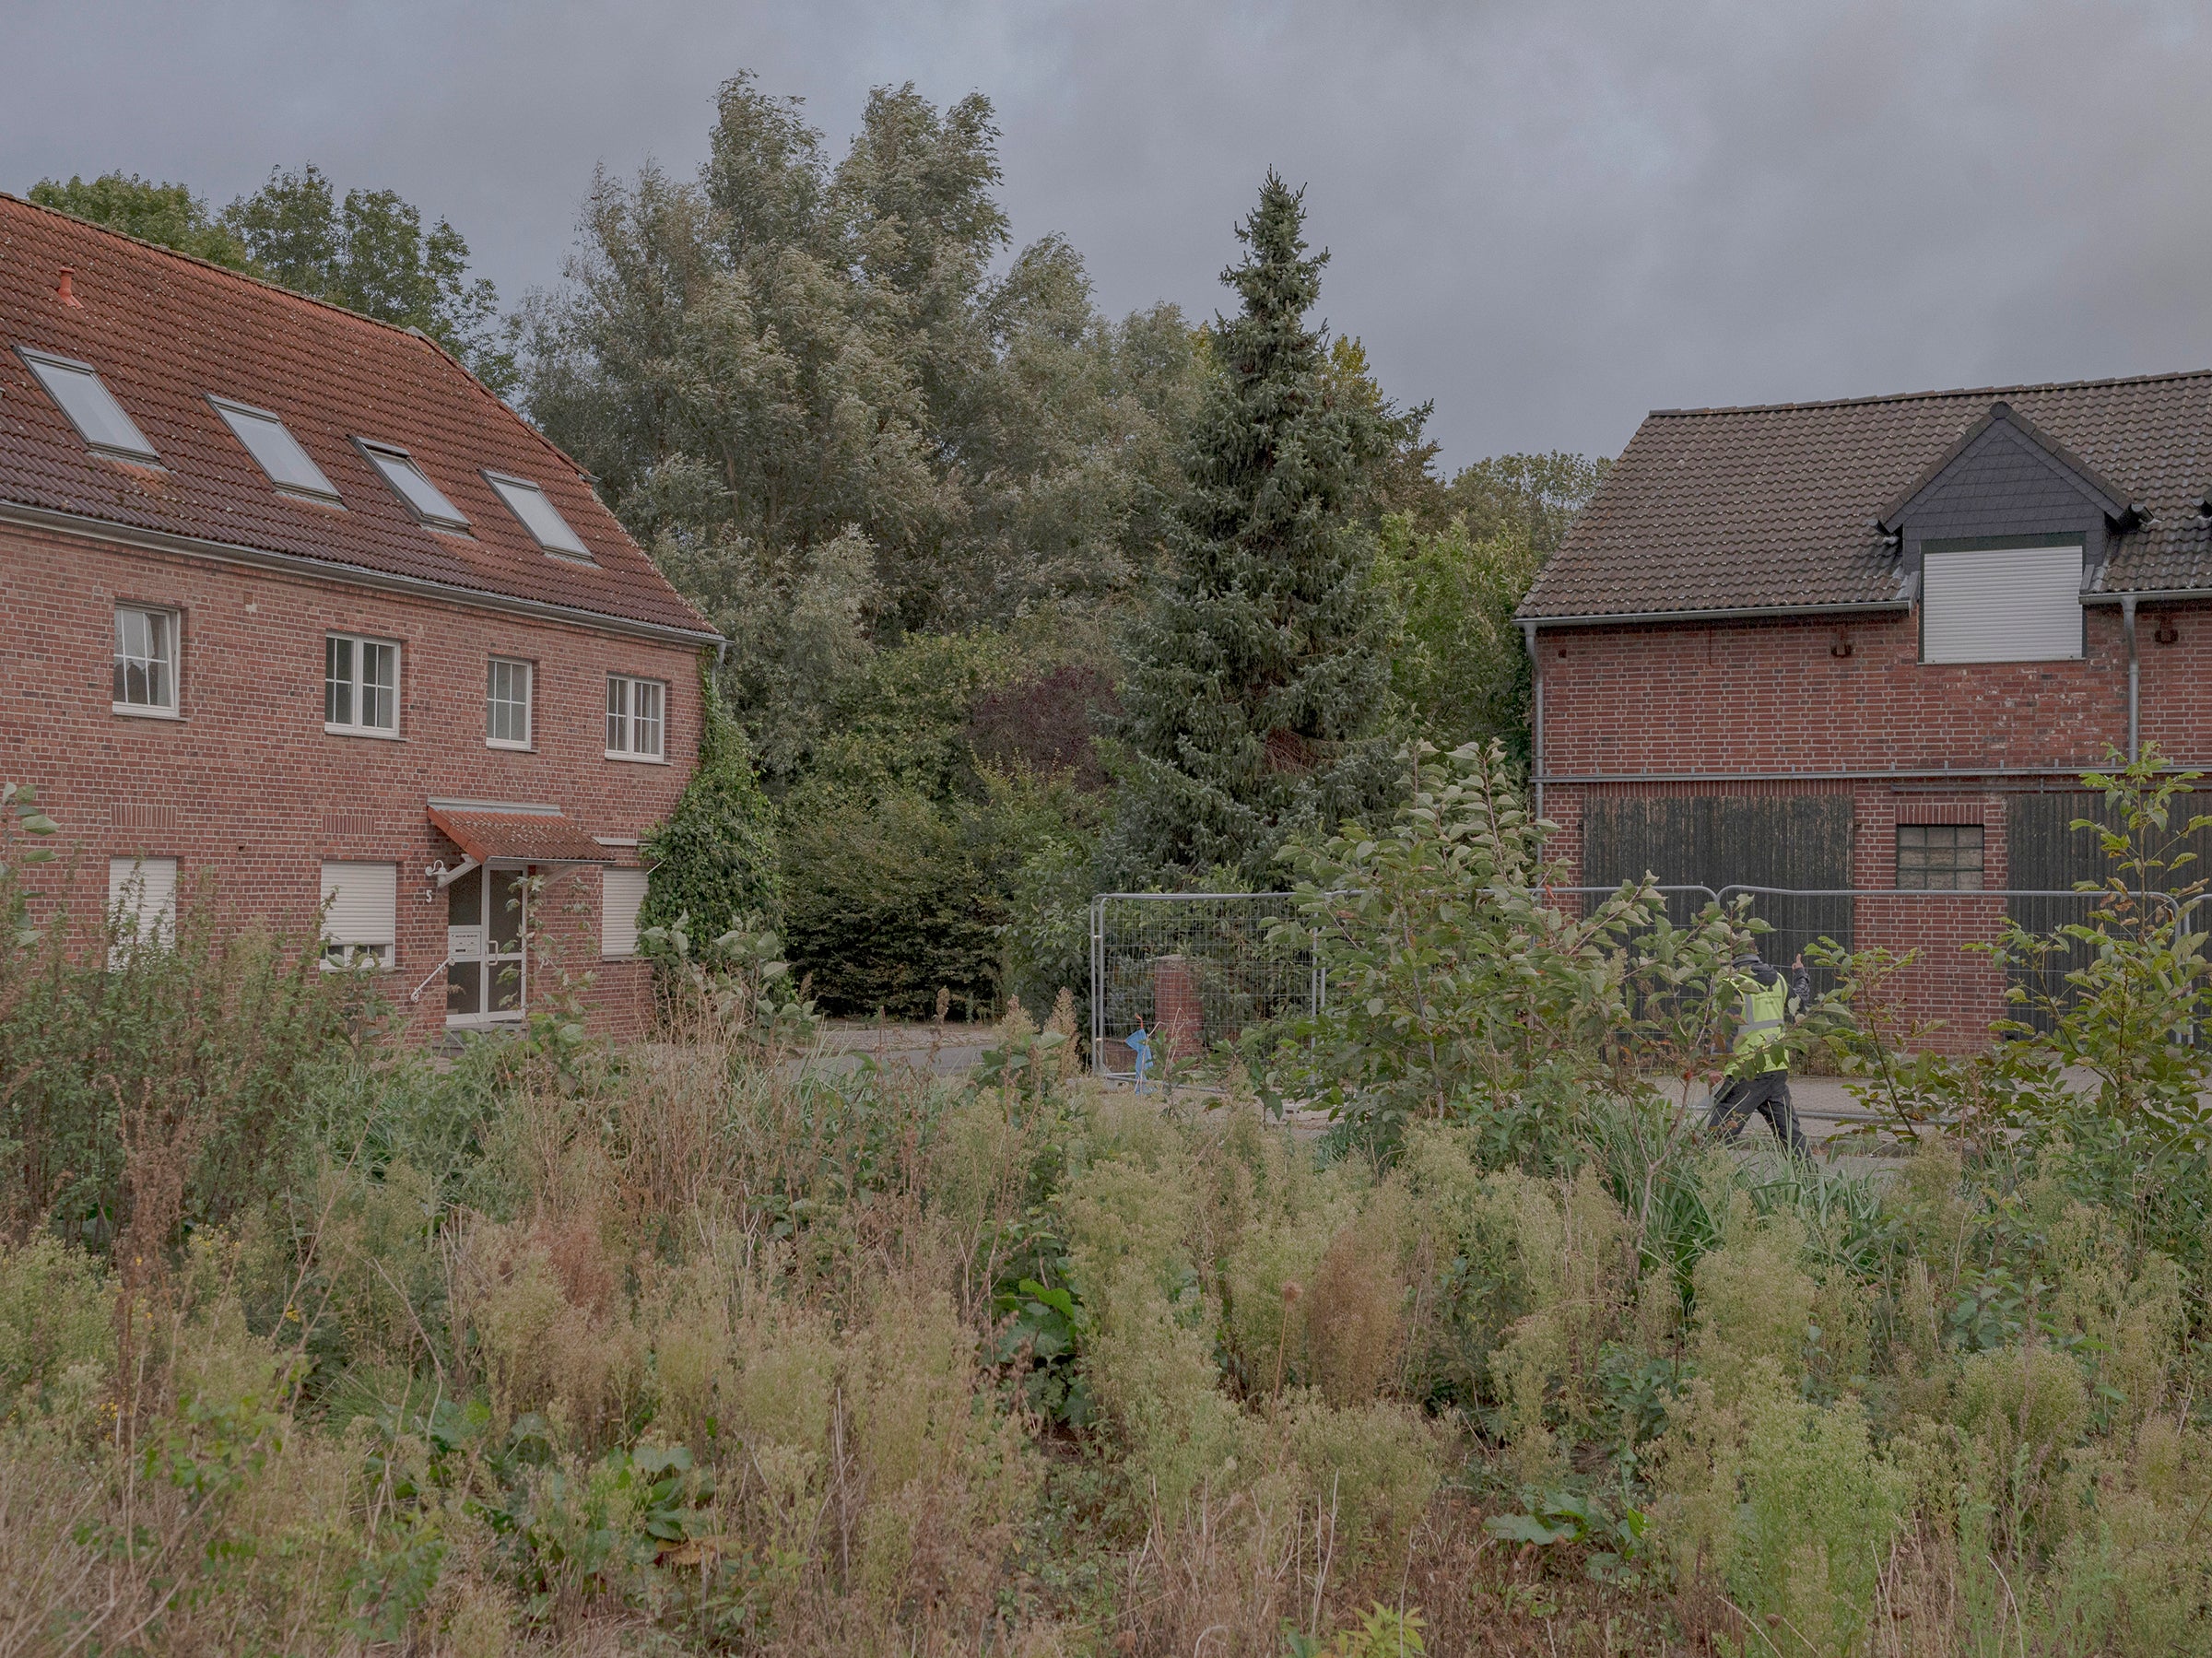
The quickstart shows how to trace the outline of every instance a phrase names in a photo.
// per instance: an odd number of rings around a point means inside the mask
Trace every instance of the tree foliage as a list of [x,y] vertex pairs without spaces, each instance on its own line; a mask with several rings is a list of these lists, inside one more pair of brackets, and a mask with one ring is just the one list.
[[1126,640],[1121,753],[1125,788],[1110,857],[1123,876],[1170,879],[1224,864],[1264,885],[1284,841],[1365,810],[1384,797],[1402,771],[1387,723],[1389,613],[1370,581],[1373,542],[1364,516],[1407,420],[1375,395],[1365,375],[1333,368],[1320,331],[1308,323],[1327,254],[1307,253],[1301,197],[1271,171],[1240,234],[1247,255],[1223,276],[1242,302],[1237,317],[1217,319],[1210,349],[1216,371],[1183,460],[1184,484],[1168,529],[1168,565]]
[[421,211],[392,191],[352,189],[340,200],[329,177],[311,162],[297,171],[275,169],[260,192],[236,199],[217,215],[183,183],[156,182],[118,171],[92,179],[42,180],[29,192],[30,200],[427,335],[458,358],[485,383],[502,394],[515,385],[517,325],[502,318],[495,288],[488,278],[470,276],[467,241],[447,219],[425,229]]
[[296,171],[275,169],[262,190],[235,201],[220,215],[219,227],[245,248],[257,272],[284,286],[397,325],[419,329],[450,351],[495,391],[505,392],[515,384],[514,331],[502,322],[493,283],[468,274],[469,248],[464,236],[445,218],[425,229],[421,211],[391,190],[349,189],[341,202],[330,179],[312,162]]
[[[834,611],[842,632],[879,636],[1003,620],[1030,606],[1108,594],[1144,560],[1151,496],[1162,483],[1196,370],[1192,336],[1171,307],[1113,323],[1098,315],[1080,258],[1057,238],[1033,243],[992,275],[1008,241],[991,104],[976,94],[940,111],[909,86],[875,90],[847,154],[835,163],[798,100],[771,96],[743,74],[723,87],[707,162],[689,181],[648,168],[628,183],[603,174],[594,185],[568,287],[534,309],[528,404],[544,426],[602,479],[612,504],[743,648],[788,662],[794,644],[777,619],[805,610],[804,636]],[[757,727],[781,717],[773,701],[741,706]],[[758,696],[774,675],[740,673]]]
[[1529,662],[1513,614],[1542,565],[1543,554],[1526,535],[1524,523],[1509,521],[1485,537],[1473,535],[1465,517],[1454,517],[1441,529],[1424,533],[1405,513],[1384,519],[1376,559],[1375,585],[1390,598],[1399,620],[1399,635],[1391,654],[1391,684],[1402,717],[1421,738],[1446,751],[1471,742],[1500,742],[1517,765],[1528,758]]
[[1504,535],[1522,540],[1532,549],[1538,569],[1557,552],[1569,526],[1593,497],[1610,466],[1609,460],[1554,451],[1538,453],[1516,453],[1489,457],[1463,468],[1441,491],[1433,511],[1436,522],[1464,519],[1470,538],[1482,542]]
[[183,183],[158,182],[117,170],[88,181],[75,174],[65,182],[47,178],[31,186],[27,194],[31,201],[155,243],[239,270],[260,274],[252,253],[241,240],[210,213],[205,201]]

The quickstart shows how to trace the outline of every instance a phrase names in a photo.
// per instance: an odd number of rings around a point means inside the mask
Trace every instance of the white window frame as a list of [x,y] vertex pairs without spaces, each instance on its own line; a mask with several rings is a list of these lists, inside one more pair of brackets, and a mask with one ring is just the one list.
[[[486,744],[488,748],[514,751],[529,751],[534,746],[535,664],[528,659],[493,656],[487,660]],[[523,734],[519,740],[493,735],[493,714],[496,708],[513,705],[513,699],[500,699],[494,694],[499,673],[502,669],[520,670],[524,692],[521,700]]]
[[167,650],[167,702],[135,702],[123,698],[112,698],[112,711],[125,717],[181,720],[182,613],[174,607],[119,600],[113,606],[113,667],[119,671],[126,665],[122,635],[123,617],[126,613],[142,616],[159,626]]
[[[650,871],[641,867],[607,864],[602,870],[601,957],[607,959],[631,959],[638,955],[639,915],[646,897]],[[617,877],[621,877],[619,885],[626,888],[636,883],[635,903],[629,902],[627,893],[616,894]],[[623,910],[611,901],[619,896],[623,900]]]
[[[666,681],[612,672],[607,676],[606,734],[606,758],[632,762],[666,764],[668,697]],[[639,708],[641,692],[650,690],[654,711],[649,716]],[[656,745],[649,750],[639,747],[638,739],[650,725]]]
[[[400,641],[373,636],[334,631],[325,634],[325,708],[324,731],[331,735],[397,740],[401,737],[401,707],[404,684],[404,652]],[[359,718],[362,704],[364,646],[388,649],[392,653],[392,675],[391,681],[392,722],[388,726],[363,724]],[[343,641],[351,647],[351,677],[349,681],[353,720],[348,723],[331,719],[330,687],[334,683],[330,664],[331,646]]]
[[[19,346],[17,352],[53,402],[93,453],[143,464],[160,465],[159,455],[92,364],[48,352]],[[110,434],[103,438],[88,430],[60,388],[72,383],[81,392],[89,383],[91,411],[111,423]]]
[[[395,964],[397,894],[397,866],[392,863],[370,860],[324,860],[321,866],[323,932],[322,969],[328,971],[347,971],[366,968],[389,971]],[[366,921],[350,913],[355,907],[342,902],[348,883],[357,888],[385,888],[390,903]]]

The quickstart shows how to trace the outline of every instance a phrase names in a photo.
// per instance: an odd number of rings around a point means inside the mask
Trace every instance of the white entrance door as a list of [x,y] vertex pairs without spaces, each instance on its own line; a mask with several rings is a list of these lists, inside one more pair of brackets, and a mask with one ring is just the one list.
[[447,988],[449,1026],[477,1026],[511,1022],[521,1018],[526,990],[527,887],[524,866],[497,864],[473,869],[447,887],[449,910]]

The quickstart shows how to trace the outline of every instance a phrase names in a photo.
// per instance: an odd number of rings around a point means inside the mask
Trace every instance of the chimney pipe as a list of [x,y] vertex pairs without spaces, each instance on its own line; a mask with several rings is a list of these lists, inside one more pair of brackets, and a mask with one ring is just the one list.
[[81,302],[73,293],[73,266],[65,265],[60,268],[56,292],[62,303],[74,308],[81,308]]

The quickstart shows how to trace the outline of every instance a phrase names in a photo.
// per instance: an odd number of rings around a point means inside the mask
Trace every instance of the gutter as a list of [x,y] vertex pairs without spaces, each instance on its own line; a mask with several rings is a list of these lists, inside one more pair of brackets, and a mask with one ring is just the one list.
[[1820,617],[1842,614],[1910,612],[1912,602],[1903,599],[1799,606],[1775,606],[1677,611],[1523,617],[1517,618],[1527,631],[1542,627],[1583,627],[1747,619],[1764,619]]
[[[1933,782],[1966,786],[1986,779],[2039,779],[2072,777],[2109,768],[2109,759],[2102,758],[2031,767],[1939,768],[1935,767],[1735,772],[1700,771],[1592,773],[1576,775],[1557,774],[1540,777],[1538,782],[1555,785],[1587,785],[1888,781]],[[2171,761],[2174,770],[2212,770],[2212,762]]]
[[2212,600],[2212,588],[2138,590],[2085,593],[2079,596],[2083,606],[2122,604],[2135,602],[2158,604],[2203,603]]
[[441,602],[698,647],[726,643],[719,632],[678,628],[569,606],[498,594],[434,580],[387,573],[328,560],[137,528],[76,514],[0,501],[0,522],[100,541],[434,600]]

